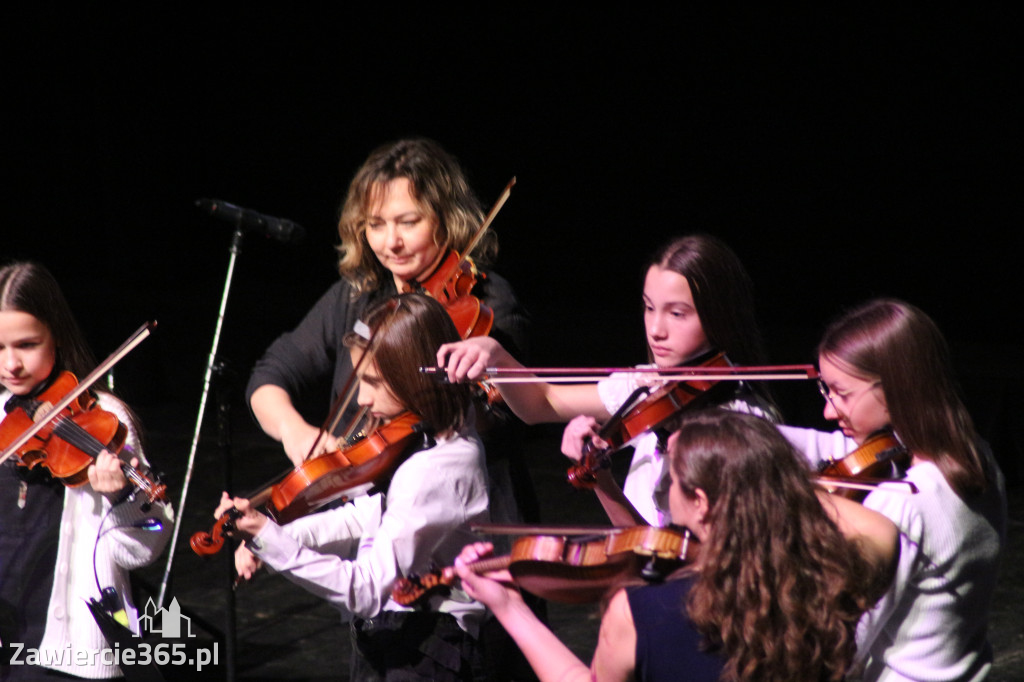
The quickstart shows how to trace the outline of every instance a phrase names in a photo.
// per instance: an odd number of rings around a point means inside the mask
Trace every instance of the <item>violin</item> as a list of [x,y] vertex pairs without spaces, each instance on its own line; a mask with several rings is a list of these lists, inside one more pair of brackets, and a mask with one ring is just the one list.
[[484,279],[485,275],[478,271],[472,259],[461,255],[453,249],[449,249],[448,253],[432,274],[424,282],[408,283],[403,287],[403,293],[425,293],[440,302],[454,323],[461,339],[488,335],[493,327],[494,311],[470,293],[479,279]]
[[[276,482],[248,496],[254,506],[263,507],[267,514],[279,523],[284,524],[315,511],[327,504],[339,500],[344,503],[389,478],[413,446],[424,437],[421,421],[409,411],[398,416],[369,434],[340,449],[313,457],[279,477]],[[192,535],[190,542],[193,551],[202,556],[211,555],[220,551],[238,513],[234,508],[219,516],[210,531],[201,531]]]
[[[711,397],[710,393],[719,383],[720,379],[711,375],[696,373],[692,379],[671,381],[652,391],[650,387],[639,387],[611,418],[603,425],[598,434],[609,446],[601,448],[589,441],[584,444],[582,459],[569,469],[567,476],[570,483],[578,488],[592,488],[596,484],[596,470],[609,466],[611,454],[627,446],[640,435],[660,427],[684,409],[693,408],[708,403]],[[730,364],[724,353],[718,352],[699,364],[699,368],[728,368]]]
[[890,431],[882,430],[871,435],[857,448],[846,456],[826,463],[820,472],[823,478],[822,482],[829,491],[861,502],[868,492],[859,488],[845,487],[840,492],[829,485],[829,478],[845,479],[873,484],[878,483],[884,475],[891,473],[892,466],[905,464],[909,459],[909,452]]
[[482,238],[507,199],[516,181],[514,176],[508,184],[472,238],[462,254],[451,248],[431,275],[423,282],[409,281],[402,288],[402,293],[424,293],[438,300],[446,309],[462,339],[489,334],[493,326],[494,312],[471,293],[478,280],[484,279],[485,275],[478,271],[469,255]]
[[[668,572],[666,565],[673,569],[681,564],[694,560],[696,544],[688,531],[649,527],[607,529],[596,536],[529,535],[515,539],[510,555],[483,559],[469,565],[474,573],[480,574],[507,569],[518,586],[544,599],[571,604],[593,602],[605,595],[610,587],[628,576],[640,576],[649,581],[661,580]],[[431,595],[448,593],[458,576],[453,566],[424,575],[398,579],[390,597],[403,607],[423,604]]]
[[402,457],[423,433],[420,419],[409,411],[399,415],[367,436],[346,447],[311,458],[289,473],[272,489],[267,507],[268,513],[279,523],[287,523],[339,499],[346,503],[362,485],[367,489],[379,481],[389,478],[401,461]]
[[[4,448],[7,456],[17,455],[19,464],[30,469],[41,466],[68,487],[79,487],[88,482],[88,468],[103,449],[118,455],[124,447],[128,430],[116,415],[99,407],[96,397],[87,391],[78,392],[66,407],[57,410],[53,407],[79,388],[78,378],[72,373],[65,371],[57,375],[46,389],[32,398],[15,396],[6,405],[9,411],[0,424],[0,448]],[[135,489],[145,494],[149,504],[165,499],[167,487],[126,462],[120,461],[122,472]],[[8,454],[6,450],[19,440],[24,441]],[[26,441],[20,437],[27,432],[33,432]]]

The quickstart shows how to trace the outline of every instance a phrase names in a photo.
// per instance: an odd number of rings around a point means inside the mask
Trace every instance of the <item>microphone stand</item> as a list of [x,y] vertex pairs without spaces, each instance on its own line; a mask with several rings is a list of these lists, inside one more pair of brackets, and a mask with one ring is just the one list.
[[[234,229],[227,272],[216,322],[213,340],[207,363],[198,413],[186,469],[181,496],[178,507],[167,560],[156,603],[158,609],[163,608],[182,520],[185,516],[184,512],[208,396],[214,374],[222,376],[222,368],[216,360],[225,313],[236,262],[243,236],[241,215]],[[235,615],[233,581],[233,576],[228,579],[228,611],[225,630],[225,647],[227,671],[226,680],[234,680]],[[221,433],[219,439],[224,455],[226,479],[230,480],[230,437],[222,431],[228,430],[226,391],[222,389],[217,392],[220,402],[218,423]],[[229,564],[234,554],[228,553]]]

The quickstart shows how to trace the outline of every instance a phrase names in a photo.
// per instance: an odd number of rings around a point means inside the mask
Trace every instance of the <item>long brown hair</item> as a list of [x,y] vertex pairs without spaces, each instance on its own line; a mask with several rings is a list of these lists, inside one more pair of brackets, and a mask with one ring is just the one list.
[[[341,243],[339,248],[339,273],[351,282],[357,294],[376,288],[387,273],[365,241],[365,229],[368,216],[383,187],[396,178],[406,178],[410,181],[413,197],[423,211],[437,218],[438,224],[434,240],[443,250],[451,248],[463,253],[477,228],[483,223],[484,214],[479,201],[473,193],[457,160],[434,141],[422,138],[400,140],[380,147],[373,151],[351,181],[342,209],[338,227]],[[497,255],[497,236],[489,230],[472,253],[477,264],[485,264]]]
[[719,647],[726,661],[723,680],[841,680],[855,654],[854,627],[877,587],[867,563],[826,515],[809,480],[807,464],[770,422],[750,415],[716,409],[689,414],[680,427],[671,461],[676,485],[691,499],[699,488],[707,494],[709,536],[702,544],[698,576],[686,604],[691,619],[713,647]]
[[56,351],[55,373],[66,369],[81,379],[96,367],[96,361],[57,282],[48,269],[38,263],[27,261],[12,263],[0,268],[0,311],[18,311],[30,314],[44,324],[52,333]]
[[[436,365],[436,353],[440,345],[461,340],[446,310],[435,299],[419,294],[405,294],[381,302],[368,312],[363,320],[373,341],[371,357],[382,379],[401,403],[428,425],[433,432],[442,435],[461,430],[466,424],[472,400],[472,390],[469,384],[447,384],[421,372],[419,367]],[[345,345],[367,349],[367,339],[351,332],[344,339]]]
[[[96,368],[97,362],[56,280],[47,268],[37,262],[25,261],[12,263],[0,268],[0,311],[18,311],[30,314],[47,326],[53,336],[56,356],[51,378],[63,371],[70,371],[81,381]],[[120,403],[138,439],[144,444],[145,438],[140,420],[133,410],[119,399],[112,390],[99,390],[95,384],[91,390],[96,393],[107,393]]]
[[[753,283],[741,261],[729,246],[717,238],[702,233],[673,239],[658,250],[651,259],[647,269],[655,265],[683,276],[687,279],[704,333],[713,349],[725,352],[730,361],[739,365],[764,365],[767,357],[756,318]],[[751,384],[751,388],[762,400],[773,417],[778,417],[778,412],[770,391],[763,383]]]
[[979,451],[973,422],[958,393],[947,343],[934,321],[919,308],[897,299],[876,299],[846,313],[829,325],[818,348],[818,354],[835,362],[840,368],[856,377],[871,381],[880,381],[893,430],[906,447],[917,456],[933,462],[960,497],[981,493],[986,489],[988,473],[986,462]]

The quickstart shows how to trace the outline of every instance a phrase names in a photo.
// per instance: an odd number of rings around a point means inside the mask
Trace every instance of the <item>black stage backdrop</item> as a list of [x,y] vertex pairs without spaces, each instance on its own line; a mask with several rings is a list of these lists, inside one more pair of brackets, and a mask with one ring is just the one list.
[[[242,246],[220,348],[242,376],[274,336],[295,324],[334,277],[335,216],[347,181],[371,148],[409,134],[433,137],[460,158],[484,204],[490,205],[513,174],[519,182],[495,224],[503,246],[496,269],[510,279],[535,317],[535,364],[630,364],[644,358],[639,300],[644,260],[666,238],[691,231],[718,234],[739,253],[755,280],[762,323],[776,362],[809,362],[820,328],[841,309],[877,295],[901,296],[932,313],[951,340],[970,405],[1013,473],[1020,455],[1020,430],[1008,423],[1020,410],[1021,312],[1020,16],[979,8],[931,8],[867,15],[861,10],[615,12],[517,9],[487,13],[400,9],[267,12],[155,5],[142,9],[23,10],[7,16],[3,48],[5,206],[0,258],[38,258],[54,270],[101,357],[147,318],[161,325],[120,371],[122,391],[141,409],[167,401],[196,404],[228,261],[231,227],[200,214],[192,202],[210,196],[296,221],[308,230],[304,243],[292,246],[249,235]],[[786,390],[786,406],[796,421],[816,420],[821,400],[805,386]]]

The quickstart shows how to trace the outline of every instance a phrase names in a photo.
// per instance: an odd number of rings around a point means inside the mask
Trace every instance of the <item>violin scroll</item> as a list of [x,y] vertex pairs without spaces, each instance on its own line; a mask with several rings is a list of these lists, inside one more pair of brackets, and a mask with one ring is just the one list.
[[574,487],[581,490],[591,490],[597,486],[597,471],[610,467],[610,459],[607,455],[609,450],[598,448],[589,439],[584,442],[582,450],[582,456],[578,463],[570,467],[567,472],[567,480]]
[[[287,523],[337,500],[346,501],[360,492],[364,492],[391,476],[406,455],[423,436],[423,428],[418,417],[407,411],[359,440],[341,449],[313,457],[281,477],[274,483],[249,496],[251,505],[264,507],[264,511],[279,523]],[[238,516],[236,510],[230,509],[219,517],[209,532],[196,532],[189,541],[193,551],[203,556],[217,553],[223,547],[224,539],[232,528],[231,524]]]
[[194,552],[201,556],[207,556],[215,554],[221,550],[228,535],[233,529],[233,523],[240,515],[239,510],[232,508],[218,518],[209,532],[201,531],[194,533],[190,539],[190,545]]

